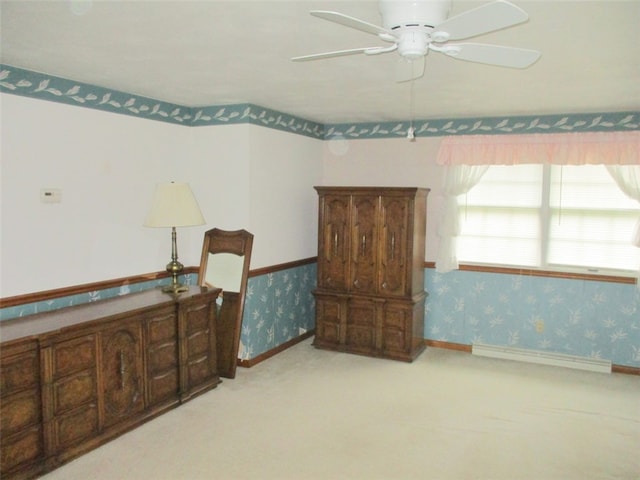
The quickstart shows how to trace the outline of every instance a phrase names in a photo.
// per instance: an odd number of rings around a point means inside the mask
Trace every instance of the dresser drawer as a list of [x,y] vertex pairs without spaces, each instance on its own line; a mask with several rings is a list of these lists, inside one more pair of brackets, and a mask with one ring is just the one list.
[[178,394],[179,386],[178,368],[173,369],[162,373],[150,374],[148,380],[149,405],[155,405],[161,402],[176,399]]
[[17,391],[36,386],[39,382],[39,356],[36,344],[34,344],[31,350],[12,356],[12,349],[8,349],[3,353],[0,365],[0,392],[3,397],[10,395]]
[[7,472],[10,472],[20,466],[27,465],[40,459],[43,453],[42,431],[40,426],[34,426],[15,435],[11,436],[2,435],[0,442],[1,446],[0,470],[3,478]]
[[53,379],[57,379],[70,374],[84,370],[95,368],[96,360],[96,341],[95,336],[93,334],[54,344],[52,348]]
[[145,316],[145,320],[146,324],[148,343],[152,344],[159,343],[163,343],[169,340],[175,340],[177,337],[177,315],[174,307],[161,309]]
[[187,333],[190,337],[194,333],[209,329],[210,320],[210,306],[207,304],[202,304],[198,305],[190,305],[186,312],[188,316],[187,327]]
[[148,360],[148,371],[151,373],[168,369],[173,367],[177,367],[178,361],[177,342],[166,342],[168,343],[154,345],[148,348],[147,354]]
[[54,416],[77,407],[95,399],[97,395],[97,387],[95,375],[92,371],[87,371],[66,377],[53,383],[53,411]]
[[196,356],[201,356],[202,354],[206,354],[210,351],[211,343],[211,337],[209,329],[205,330],[198,331],[189,335],[188,340],[188,344],[189,358],[192,358]]
[[30,390],[3,398],[2,403],[2,414],[0,417],[0,432],[3,437],[11,435],[27,427],[38,424],[41,420],[41,405],[40,394],[38,390]]
[[93,403],[54,418],[51,423],[53,432],[53,447],[55,451],[60,452],[65,450],[77,444],[86,439],[96,436],[99,432],[97,404]]

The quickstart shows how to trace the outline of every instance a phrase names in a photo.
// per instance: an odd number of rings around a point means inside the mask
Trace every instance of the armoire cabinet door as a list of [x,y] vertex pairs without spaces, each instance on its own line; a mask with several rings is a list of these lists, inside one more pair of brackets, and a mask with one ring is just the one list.
[[321,198],[320,208],[318,282],[320,287],[333,290],[346,290],[350,281],[348,276],[350,239],[349,229],[350,213],[350,197],[346,195],[327,195]]
[[381,243],[379,269],[379,293],[386,295],[393,295],[404,296],[409,294],[407,278],[410,271],[412,259],[408,247],[409,233],[411,226],[411,210],[412,200],[406,197],[384,196],[381,199],[381,213],[380,217],[381,231]]
[[377,318],[379,309],[378,302],[367,298],[360,298],[352,297],[348,303],[348,312],[346,324],[346,335],[345,344],[349,350],[355,353],[371,354],[376,351],[377,333]]
[[106,427],[117,423],[144,409],[144,401],[142,387],[143,376],[142,361],[142,344],[141,323],[138,319],[120,323],[118,326],[104,331],[102,335],[102,393],[104,400],[104,421]]
[[376,266],[378,254],[378,196],[352,196],[351,244],[351,282],[348,290],[357,293],[374,293],[376,288]]
[[342,336],[346,317],[346,311],[347,307],[346,298],[335,296],[323,296],[317,295],[316,302],[317,320],[316,324],[315,341],[316,345],[337,346],[343,342]]

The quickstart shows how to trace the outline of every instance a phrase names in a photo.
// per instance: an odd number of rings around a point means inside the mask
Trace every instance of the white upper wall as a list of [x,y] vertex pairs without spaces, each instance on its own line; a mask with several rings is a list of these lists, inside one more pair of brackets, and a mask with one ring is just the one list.
[[[163,270],[170,257],[170,230],[143,227],[155,184],[172,180],[190,183],[207,223],[200,227],[178,229],[179,260],[187,266],[199,265],[203,232],[209,228],[246,229],[255,234],[252,268],[293,261],[315,255],[315,233],[294,224],[313,210],[308,201],[314,194],[312,187],[320,181],[322,141],[247,124],[191,128],[1,93],[2,104],[1,240],[0,298]],[[41,188],[59,188],[62,192],[62,203],[42,204],[39,197]]]
[[251,166],[250,170],[251,196],[251,226],[255,235],[251,267],[256,268],[288,262],[317,256],[317,197],[313,186],[322,183],[322,150],[324,141],[261,127],[253,127],[251,133]]

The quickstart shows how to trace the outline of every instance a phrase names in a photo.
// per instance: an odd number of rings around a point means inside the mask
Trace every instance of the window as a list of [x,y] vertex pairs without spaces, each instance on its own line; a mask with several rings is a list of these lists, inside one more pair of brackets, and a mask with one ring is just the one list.
[[621,192],[603,165],[562,166],[558,165],[528,165],[490,166],[478,184],[465,196],[460,196],[461,233],[458,239],[458,259],[464,263],[483,263],[555,270],[586,271],[637,271],[640,267],[640,250],[631,244],[632,232],[640,214],[639,204]]

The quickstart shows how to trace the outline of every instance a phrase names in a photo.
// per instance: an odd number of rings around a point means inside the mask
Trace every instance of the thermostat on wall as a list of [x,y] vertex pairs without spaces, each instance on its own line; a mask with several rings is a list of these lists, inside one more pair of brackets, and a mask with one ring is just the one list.
[[40,192],[40,198],[42,203],[60,203],[62,200],[62,193],[61,189],[57,188],[43,188]]

